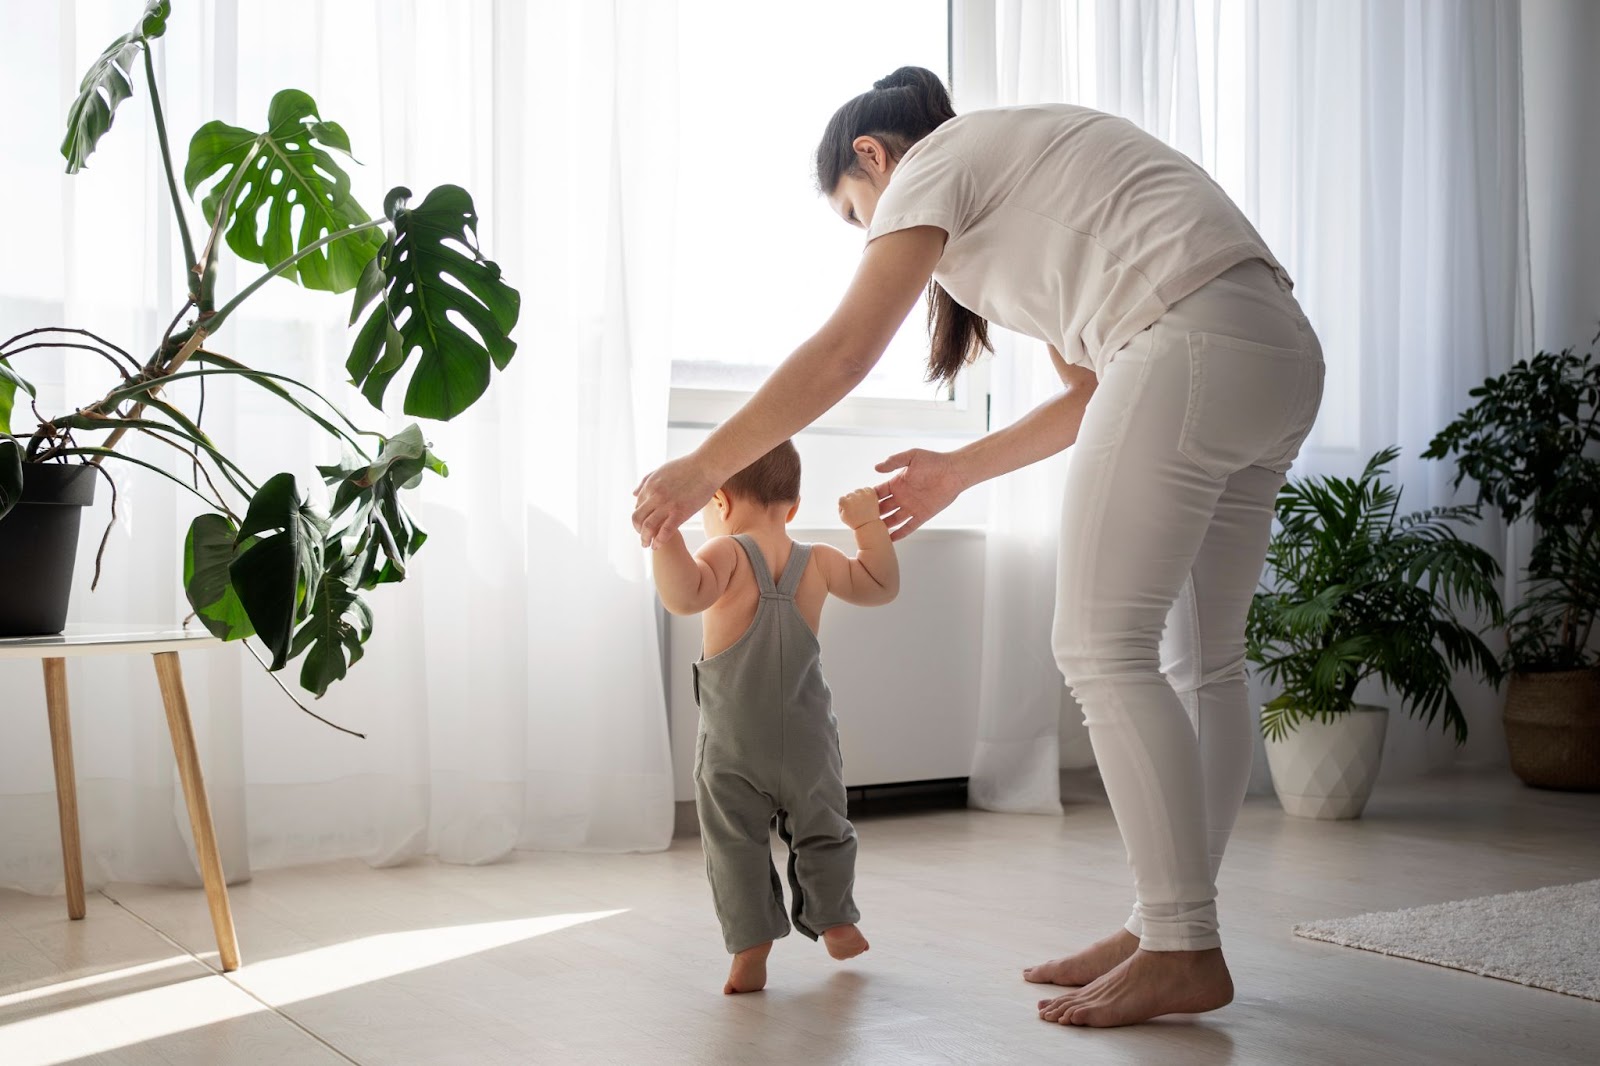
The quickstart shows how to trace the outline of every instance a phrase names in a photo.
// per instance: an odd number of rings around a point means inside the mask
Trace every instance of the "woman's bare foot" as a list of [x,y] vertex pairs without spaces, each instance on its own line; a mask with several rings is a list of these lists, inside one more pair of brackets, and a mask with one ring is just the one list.
[[1040,1018],[1061,1024],[1100,1027],[1130,1025],[1168,1014],[1197,1014],[1217,1009],[1231,1003],[1234,991],[1231,976],[1219,948],[1195,952],[1156,952],[1140,950],[1095,982],[1051,1000],[1039,1000]]
[[1103,976],[1132,956],[1139,948],[1139,938],[1124,928],[1077,953],[1023,969],[1023,976],[1029,982],[1074,987],[1087,985]]
[[823,932],[822,937],[827,950],[834,959],[841,960],[852,958],[868,950],[869,943],[855,924],[833,927]]
[[767,982],[766,961],[773,945],[770,941],[737,953],[733,958],[728,979],[723,990],[725,994],[747,993],[761,990]]

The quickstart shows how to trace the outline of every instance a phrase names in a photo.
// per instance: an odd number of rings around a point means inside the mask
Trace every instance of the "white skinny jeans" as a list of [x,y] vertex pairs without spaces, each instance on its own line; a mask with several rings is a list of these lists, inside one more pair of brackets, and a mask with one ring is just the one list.
[[1133,869],[1137,903],[1128,925],[1148,951],[1200,950],[1219,946],[1215,877],[1250,776],[1254,721],[1246,696],[1244,626],[1269,541],[1273,500],[1317,415],[1324,367],[1319,342],[1285,283],[1260,259],[1234,267],[1170,308],[1158,322],[1096,368],[1100,379],[1068,461],[1053,642],[1057,663],[1082,707],[1098,766]]

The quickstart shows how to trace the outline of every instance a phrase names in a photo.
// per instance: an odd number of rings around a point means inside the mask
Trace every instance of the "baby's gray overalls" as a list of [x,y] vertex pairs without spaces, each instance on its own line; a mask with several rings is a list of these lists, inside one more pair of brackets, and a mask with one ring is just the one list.
[[857,835],[848,819],[836,722],[831,709],[831,694],[820,669],[820,643],[795,606],[794,595],[809,558],[812,546],[795,543],[780,586],[775,586],[761,549],[749,535],[738,535],[760,588],[760,602],[748,630],[729,648],[695,664],[695,694],[702,713],[694,776],[707,873],[728,951],[733,953],[788,935],[781,885],[771,860],[769,828],[776,815],[778,830],[790,850],[788,870],[795,927],[812,939],[828,929],[860,919],[852,897]]

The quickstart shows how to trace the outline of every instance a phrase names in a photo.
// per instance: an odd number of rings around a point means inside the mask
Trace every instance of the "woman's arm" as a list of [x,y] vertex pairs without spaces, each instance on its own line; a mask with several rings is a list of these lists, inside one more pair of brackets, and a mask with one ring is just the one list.
[[822,328],[789,356],[746,403],[690,455],[668,463],[645,478],[636,492],[638,503],[632,518],[644,544],[651,545],[698,510],[727,479],[814,421],[850,392],[871,370],[925,288],[943,250],[945,231],[926,225],[887,234],[868,243],[857,272],[836,311]]
[[972,486],[1059,453],[1075,441],[1086,408],[1098,382],[1091,370],[1066,364],[1052,346],[1050,354],[1066,388],[1011,425],[987,435],[955,452],[945,453],[915,449],[893,455],[878,465],[876,470],[895,475],[877,487],[881,512],[892,529],[892,540],[900,541],[950,504],[959,495]]
[[1075,442],[1088,403],[1098,385],[1093,371],[1065,364],[1051,347],[1051,353],[1066,387],[1062,393],[1046,401],[1006,428],[989,434],[953,453],[958,468],[962,471],[965,488],[1040,461],[1058,453]]

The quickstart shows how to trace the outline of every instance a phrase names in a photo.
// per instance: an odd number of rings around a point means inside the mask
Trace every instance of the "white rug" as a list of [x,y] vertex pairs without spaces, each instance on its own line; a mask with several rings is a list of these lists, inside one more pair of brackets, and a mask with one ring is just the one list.
[[1295,935],[1429,963],[1575,996],[1600,1001],[1600,880],[1408,909],[1305,923],[1293,927]]

